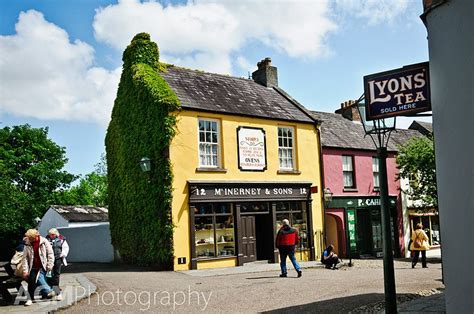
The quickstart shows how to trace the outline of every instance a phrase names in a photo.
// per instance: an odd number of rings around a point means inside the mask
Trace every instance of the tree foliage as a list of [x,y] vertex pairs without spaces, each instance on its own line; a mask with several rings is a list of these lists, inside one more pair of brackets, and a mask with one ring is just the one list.
[[11,241],[20,239],[22,231],[34,225],[34,219],[43,215],[54,198],[54,191],[65,188],[75,179],[74,175],[62,170],[67,161],[64,149],[48,138],[48,128],[33,128],[29,125],[19,125],[0,129],[0,242],[6,246],[12,245]]
[[438,203],[437,198],[436,171],[434,146],[433,139],[426,137],[416,137],[411,139],[405,144],[400,146],[396,160],[400,170],[400,177],[406,178],[410,179],[410,187],[406,192],[412,200],[419,200],[419,206],[425,207],[428,206],[437,206]]
[[85,175],[84,177],[80,178],[79,184],[68,189],[56,193],[55,204],[60,205],[88,205],[104,207],[108,205],[107,200],[107,181],[106,162],[105,155],[102,155],[99,163],[95,165],[94,171]]
[[[175,133],[176,118],[172,113],[180,107],[179,100],[163,78],[159,74],[160,68],[158,46],[150,38],[149,34],[141,33],[135,36],[123,55],[123,70],[106,137],[106,147],[108,171],[109,203],[109,216],[112,240],[115,247],[126,262],[147,265],[153,265],[162,269],[171,269],[173,254],[172,246],[173,227],[171,217],[172,183],[173,175],[168,156],[169,144]],[[152,170],[148,173],[142,173],[138,164],[141,157],[149,157],[152,161]]]

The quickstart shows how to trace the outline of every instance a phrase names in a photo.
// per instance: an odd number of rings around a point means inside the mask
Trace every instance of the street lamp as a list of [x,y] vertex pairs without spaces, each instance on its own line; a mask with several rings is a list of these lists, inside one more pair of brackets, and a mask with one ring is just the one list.
[[390,212],[388,190],[388,185],[386,161],[387,155],[387,147],[391,132],[395,129],[396,117],[367,121],[366,116],[365,103],[363,103],[364,94],[355,103],[359,111],[365,134],[370,136],[377,150],[377,154],[379,166],[380,182],[380,198],[382,223],[383,243],[384,284],[385,298],[385,307],[386,313],[397,313],[396,296],[393,258],[392,239],[390,221]]
[[147,172],[151,171],[151,162],[150,158],[146,157],[143,157],[139,162],[140,167],[142,171],[143,172]]

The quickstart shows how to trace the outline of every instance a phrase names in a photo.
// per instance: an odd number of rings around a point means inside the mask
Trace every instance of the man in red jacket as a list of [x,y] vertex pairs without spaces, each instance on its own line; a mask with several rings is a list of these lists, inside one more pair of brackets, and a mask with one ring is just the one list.
[[286,258],[289,257],[299,277],[303,276],[302,275],[301,267],[296,260],[295,255],[295,247],[298,242],[298,234],[297,230],[291,227],[287,218],[282,221],[283,224],[279,231],[276,238],[276,246],[279,250],[280,256],[280,260],[281,272],[280,277],[287,277]]

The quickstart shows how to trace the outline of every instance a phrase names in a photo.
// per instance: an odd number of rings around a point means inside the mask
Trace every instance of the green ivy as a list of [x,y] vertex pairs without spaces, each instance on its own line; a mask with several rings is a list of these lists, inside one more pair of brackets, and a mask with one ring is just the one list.
[[[177,97],[166,82],[158,73],[166,67],[159,63],[159,52],[156,43],[152,42],[148,34],[140,33],[135,36],[123,55],[123,70],[105,142],[107,155],[109,199],[109,214],[112,242],[123,260],[128,263],[142,265],[151,265],[161,269],[172,269],[173,261],[173,226],[171,216],[172,188],[173,172],[168,156],[170,143],[176,132],[176,117],[173,113],[181,107]],[[148,174],[140,171],[139,162],[142,157],[149,157],[152,161],[152,169]]]

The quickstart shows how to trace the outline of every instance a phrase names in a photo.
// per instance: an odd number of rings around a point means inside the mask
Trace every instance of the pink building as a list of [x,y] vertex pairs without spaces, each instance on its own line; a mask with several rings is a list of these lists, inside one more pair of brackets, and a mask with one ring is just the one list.
[[[380,257],[382,253],[382,236],[381,211],[379,197],[379,177],[375,146],[370,137],[366,137],[356,109],[348,106],[333,113],[313,112],[314,117],[321,122],[321,140],[322,146],[324,186],[328,194],[332,193],[332,199],[325,202],[325,228],[326,244],[334,244],[336,253],[343,257]],[[393,245],[395,252],[395,256],[402,256],[405,248],[404,233],[405,233],[400,190],[400,182],[397,178],[398,174],[395,158],[398,145],[405,142],[413,136],[420,136],[420,132],[413,130],[400,130],[392,133],[388,148],[387,171],[392,225]]]

